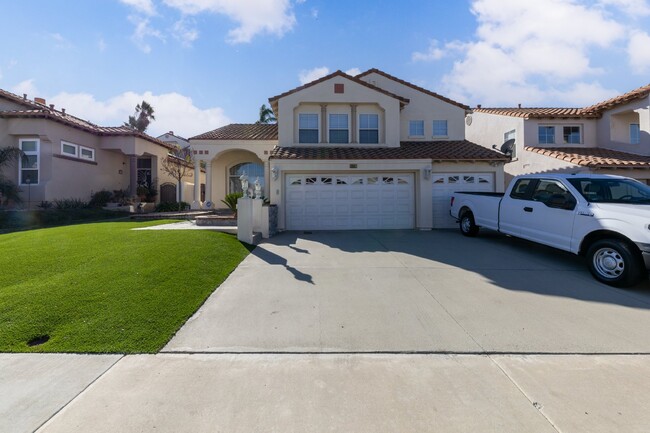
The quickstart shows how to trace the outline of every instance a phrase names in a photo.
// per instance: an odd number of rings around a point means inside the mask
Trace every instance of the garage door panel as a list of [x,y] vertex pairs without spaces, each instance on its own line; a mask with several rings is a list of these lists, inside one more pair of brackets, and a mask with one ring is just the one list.
[[433,228],[452,228],[457,227],[456,220],[449,215],[449,206],[451,195],[456,191],[495,192],[494,173],[477,173],[441,173],[432,175],[432,186]]
[[286,190],[286,225],[289,230],[313,229],[318,230],[343,229],[384,229],[413,228],[415,220],[415,203],[414,178],[413,174],[380,173],[372,174],[338,175],[321,174],[317,175],[301,175],[295,174],[288,176],[285,184]]

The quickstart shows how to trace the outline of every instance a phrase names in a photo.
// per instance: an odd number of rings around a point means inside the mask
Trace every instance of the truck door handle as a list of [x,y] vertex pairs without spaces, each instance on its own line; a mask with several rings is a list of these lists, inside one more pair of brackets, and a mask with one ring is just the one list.
[[533,212],[533,208],[531,207],[525,207],[522,209],[526,212]]

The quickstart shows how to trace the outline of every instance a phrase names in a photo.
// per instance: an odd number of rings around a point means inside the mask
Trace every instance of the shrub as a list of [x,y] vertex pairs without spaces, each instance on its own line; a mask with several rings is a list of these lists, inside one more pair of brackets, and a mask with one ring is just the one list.
[[89,207],[94,208],[98,208],[105,207],[109,201],[113,198],[113,193],[104,189],[93,194],[89,203]]
[[80,199],[62,199],[58,200],[54,200],[54,205],[58,210],[81,209],[88,207],[88,203]]
[[52,202],[48,201],[41,201],[41,203],[36,206],[44,210],[50,209],[54,206]]
[[237,212],[237,202],[239,198],[243,197],[243,193],[242,192],[238,192],[236,193],[231,193],[226,195],[224,200],[221,200],[228,208],[236,214]]
[[190,204],[182,201],[183,202],[169,202],[161,203],[157,205],[155,211],[158,212],[171,212],[188,210],[190,208]]

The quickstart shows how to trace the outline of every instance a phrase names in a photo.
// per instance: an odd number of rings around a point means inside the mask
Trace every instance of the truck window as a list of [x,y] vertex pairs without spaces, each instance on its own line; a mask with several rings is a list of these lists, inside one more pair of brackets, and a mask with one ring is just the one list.
[[526,199],[529,188],[530,189],[533,179],[522,178],[517,181],[511,190],[510,197],[516,199]]
[[580,193],[589,202],[621,203],[644,204],[650,204],[650,187],[639,182],[629,179],[579,178],[572,178],[568,180]]
[[538,182],[533,192],[532,200],[541,202],[551,208],[571,209],[575,208],[576,200],[563,184],[558,181],[547,179],[543,179]]

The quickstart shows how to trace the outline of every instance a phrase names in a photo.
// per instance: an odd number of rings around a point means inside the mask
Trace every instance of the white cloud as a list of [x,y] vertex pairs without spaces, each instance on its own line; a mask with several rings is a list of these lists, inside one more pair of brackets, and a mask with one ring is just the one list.
[[120,0],[120,2],[127,5],[132,7],[137,11],[143,13],[147,15],[152,15],[156,14],[154,5],[152,0]]
[[444,57],[446,53],[444,49],[440,48],[439,43],[437,40],[434,39],[430,41],[429,46],[426,52],[412,52],[412,61],[424,61],[426,62],[438,60]]
[[72,43],[70,42],[63,36],[59,33],[51,33],[50,32],[49,37],[53,42],[56,49],[68,49],[73,47]]
[[558,96],[554,89],[563,89],[571,81],[578,81],[603,72],[591,64],[589,54],[595,48],[606,48],[625,37],[625,28],[613,19],[602,7],[588,6],[575,0],[539,0],[532,2],[517,0],[473,0],[471,10],[478,22],[475,40],[467,43],[453,42],[442,49],[433,43],[427,52],[414,55],[414,60],[425,60],[445,55],[445,50],[454,50],[462,55],[454,64],[452,71],[443,78],[446,93],[453,98],[465,101],[471,98],[485,105],[510,104],[520,102],[527,104],[544,103],[553,95]]
[[301,84],[305,84],[311,82],[327,75],[330,73],[330,69],[324,66],[322,67],[318,67],[308,70],[302,70],[299,74],[299,80]]
[[645,16],[650,15],[650,0],[599,0],[599,4],[606,6],[611,6],[615,7],[632,16]]
[[107,43],[105,41],[103,37],[100,37],[97,43],[97,47],[100,52],[104,52],[105,51],[107,47]]
[[84,93],[63,93],[47,99],[59,108],[65,108],[69,114],[86,119],[101,126],[120,126],[133,114],[135,106],[145,100],[151,104],[155,111],[156,120],[151,123],[147,133],[154,136],[160,135],[170,130],[176,131],[179,135],[189,137],[227,124],[231,122],[224,112],[222,108],[216,107],[204,109],[195,106],[191,98],[174,92],[162,94],[126,92],[104,101],[97,100],[93,95]]
[[361,72],[361,70],[360,69],[355,67],[356,68],[352,68],[345,71],[344,72],[349,75],[354,77],[355,76],[360,74]]
[[127,17],[135,26],[134,32],[131,37],[131,39],[138,48],[145,53],[151,53],[151,46],[148,41],[151,38],[156,38],[164,42],[164,37],[161,32],[151,27],[149,19],[133,15]]
[[311,17],[314,19],[318,19],[319,15],[319,10],[316,8],[312,8],[311,11]]
[[163,0],[167,6],[177,9],[185,15],[194,15],[206,12],[219,14],[227,16],[236,23],[237,27],[228,32],[228,41],[232,43],[244,43],[249,42],[258,34],[270,34],[281,36],[294,27],[296,20],[292,10],[292,4],[290,0]]
[[10,91],[18,95],[22,96],[23,94],[27,94],[30,99],[40,96],[38,92],[39,92],[37,88],[34,83],[34,79],[28,79],[19,83],[11,88]]
[[614,89],[609,89],[605,88],[600,84],[596,82],[589,83],[581,82],[572,83],[563,89],[557,89],[553,91],[555,99],[565,106],[578,107],[585,107],[601,101],[606,100],[621,93]]
[[635,73],[640,74],[647,73],[650,69],[650,36],[648,33],[641,31],[634,31],[630,37],[627,49],[630,65]]
[[194,22],[185,18],[176,21],[174,25],[172,31],[173,36],[178,40],[185,46],[189,47],[198,38],[199,34]]

